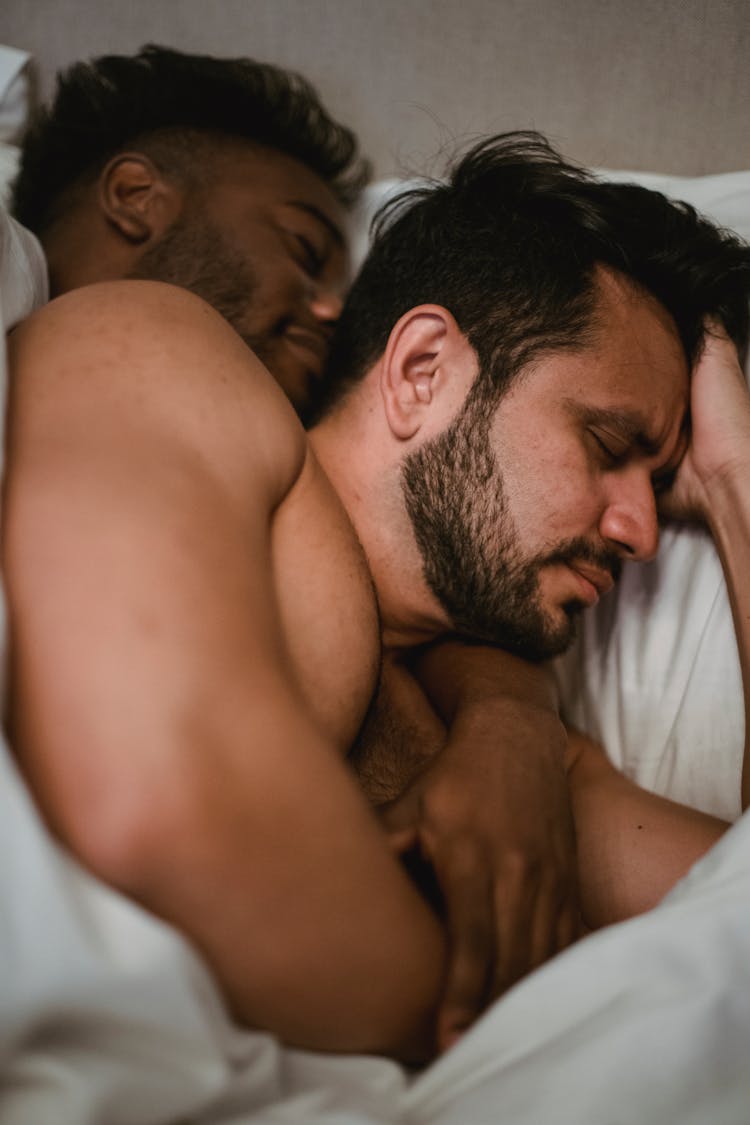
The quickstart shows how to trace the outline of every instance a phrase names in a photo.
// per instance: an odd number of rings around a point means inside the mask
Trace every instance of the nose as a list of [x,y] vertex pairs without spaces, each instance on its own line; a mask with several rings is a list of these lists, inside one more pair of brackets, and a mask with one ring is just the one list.
[[343,306],[343,297],[339,291],[334,288],[320,285],[313,292],[310,302],[310,310],[317,320],[327,324],[333,324],[339,319]]
[[613,480],[611,493],[600,521],[600,533],[607,543],[615,549],[622,558],[638,561],[648,561],[654,557],[658,549],[659,531],[655,496],[649,473],[634,469],[631,473],[623,473]]

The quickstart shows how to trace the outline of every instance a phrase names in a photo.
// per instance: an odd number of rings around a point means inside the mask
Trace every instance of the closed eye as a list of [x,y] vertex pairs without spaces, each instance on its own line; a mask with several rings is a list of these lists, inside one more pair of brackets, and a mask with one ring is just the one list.
[[[590,434],[602,459],[607,466],[614,468],[624,465],[628,459],[630,447],[622,444],[618,438],[594,429],[588,429]],[[677,468],[671,468],[655,473],[652,478],[652,487],[655,495],[660,495],[669,491],[673,485],[677,474]]]
[[304,235],[294,232],[293,237],[299,251],[299,255],[300,263],[308,274],[313,278],[317,278],[323,270],[325,259],[313,243]]
[[589,429],[589,433],[593,439],[598,451],[606,463],[613,466],[619,465],[623,463],[627,456],[628,450],[627,446],[623,446],[619,440],[594,429]]

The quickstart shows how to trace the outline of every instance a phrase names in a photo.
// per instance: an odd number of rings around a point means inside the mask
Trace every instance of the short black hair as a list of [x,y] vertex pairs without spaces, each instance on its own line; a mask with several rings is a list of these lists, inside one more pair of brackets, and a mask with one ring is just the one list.
[[294,157],[319,175],[346,207],[354,203],[370,176],[369,163],[359,157],[357,140],[351,130],[331,119],[311,84],[299,74],[246,58],[225,58],[188,54],[149,44],[132,56],[109,55],[77,63],[58,75],[56,92],[49,106],[38,111],[24,139],[19,173],[13,186],[12,209],[18,220],[37,233],[43,232],[58,215],[69,189],[87,177],[95,178],[110,158],[127,147],[159,137],[159,152],[183,167],[191,151],[190,134],[243,139]]
[[375,219],[373,246],[350,292],[337,327],[318,415],[339,400],[373,365],[385,349],[391,329],[408,309],[431,302],[449,309],[478,356],[480,372],[473,392],[495,401],[521,367],[542,351],[579,346],[592,326],[597,303],[596,267],[608,266],[657,299],[673,316],[689,363],[693,361],[702,342],[705,316],[719,318],[741,350],[747,340],[750,287],[750,248],[734,235],[716,228],[690,206],[636,185],[608,183],[561,157],[539,133],[526,131],[497,135],[478,143],[450,169],[448,178],[410,190],[388,203]]

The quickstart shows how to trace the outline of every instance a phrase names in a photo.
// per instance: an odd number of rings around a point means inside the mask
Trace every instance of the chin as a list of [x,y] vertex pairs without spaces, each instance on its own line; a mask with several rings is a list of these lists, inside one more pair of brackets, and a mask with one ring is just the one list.
[[576,602],[568,602],[561,606],[557,606],[554,611],[540,611],[535,622],[528,621],[526,630],[520,632],[516,651],[526,659],[536,662],[541,662],[562,655],[573,643],[577,634],[578,621],[582,607]]
[[572,645],[576,638],[578,630],[578,625],[581,613],[586,607],[576,600],[572,600],[563,604],[558,611],[556,625],[550,629],[550,657],[560,655]]
[[497,646],[530,662],[539,663],[560,655],[569,648],[575,638],[577,626],[577,614],[558,607],[555,613],[545,612],[538,606],[531,612],[526,612],[516,618],[481,622],[475,621],[458,624],[454,622],[454,631],[468,640]]

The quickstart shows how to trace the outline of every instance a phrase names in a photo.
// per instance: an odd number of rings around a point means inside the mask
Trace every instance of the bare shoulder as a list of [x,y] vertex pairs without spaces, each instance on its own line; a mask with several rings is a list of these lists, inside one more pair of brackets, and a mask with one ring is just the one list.
[[202,733],[190,741],[184,732],[205,729],[206,716],[226,716],[251,683],[259,688],[251,700],[283,698],[288,677],[282,627],[278,617],[272,531],[308,461],[306,436],[272,377],[215,311],[185,291],[153,283],[122,282],[81,289],[51,303],[15,330],[11,351],[7,459],[2,512],[2,561],[13,631],[10,715],[14,744],[36,794],[64,840],[97,862],[122,835],[115,829],[121,806],[147,816],[143,798],[154,770],[172,778],[188,776],[184,746],[212,744]]
[[265,480],[280,499],[300,471],[305,458],[306,438],[291,407],[264,366],[213,308],[186,290],[156,282],[122,281],[103,283],[71,291],[36,312],[13,333],[10,344],[13,395],[25,423],[43,425],[53,416],[58,420],[114,441],[157,442],[164,447],[191,449],[217,469],[243,476],[260,462]]

